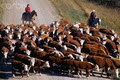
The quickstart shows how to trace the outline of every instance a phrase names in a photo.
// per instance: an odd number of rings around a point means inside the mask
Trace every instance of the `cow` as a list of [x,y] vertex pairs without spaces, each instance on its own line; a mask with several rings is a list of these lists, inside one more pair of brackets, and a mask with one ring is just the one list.
[[9,49],[4,46],[3,46],[0,52],[1,59],[3,62],[3,63],[7,64],[8,57],[9,53]]
[[99,32],[109,35],[114,35],[114,33],[112,32],[113,31],[105,28],[101,28],[100,27]]
[[90,73],[90,69],[91,70],[95,68],[94,64],[90,63],[86,61],[80,61],[68,59],[64,59],[62,62],[62,64],[61,64],[64,70],[68,70],[68,75],[71,76],[69,75],[73,72],[71,71],[75,71],[75,74],[76,72],[78,76],[81,77],[79,74],[79,72],[82,76],[82,70],[85,70],[86,72],[86,77],[89,77]]
[[28,65],[27,65],[20,61],[14,60],[12,62],[12,73],[13,77],[15,77],[15,73],[17,69],[21,74],[21,77],[23,77],[23,74],[25,70],[27,72],[27,76],[29,76],[29,72]]
[[117,45],[112,41],[108,39],[107,38],[105,45],[111,56],[116,57],[117,57],[118,52],[117,49]]
[[86,77],[89,77],[90,75],[90,70],[94,69],[95,67],[95,65],[90,63],[86,61],[74,61],[75,72],[76,71],[78,75],[79,76],[80,76],[79,73],[80,71],[82,76],[82,70],[85,70],[86,72]]
[[60,71],[61,70],[62,58],[61,57],[57,57],[49,55],[48,58],[48,60],[50,64],[50,68],[53,72]]
[[119,73],[118,69],[120,68],[120,59],[112,58],[110,59],[112,60],[114,65],[115,65],[116,69],[115,77],[118,78],[119,78]]
[[109,57],[110,54],[109,53],[106,47],[101,44],[102,43],[97,43],[92,41],[89,41],[85,42],[81,51],[81,52],[86,53],[92,55],[102,56],[105,57]]
[[54,49],[54,46],[57,50],[61,50],[62,46],[60,44],[59,45],[57,41],[50,41],[48,44],[48,46],[53,47]]
[[[50,68],[49,62],[47,61],[45,61],[35,58],[35,65],[33,67],[33,72],[36,73],[40,74],[41,73],[41,69],[46,68]],[[37,68],[37,71],[35,71],[35,68]]]
[[17,53],[16,53],[14,57],[14,60],[17,60],[22,62],[27,65],[29,65],[29,67],[34,66],[35,62],[35,58],[28,56]]
[[[113,76],[112,74],[115,74],[116,69],[115,66],[110,58],[106,58],[98,56],[90,56],[90,55],[86,57],[87,61],[93,63],[93,64],[98,66],[100,68],[96,70],[100,71],[98,70],[102,68],[101,78],[103,74],[103,70],[104,71],[107,73],[107,77],[110,77],[110,75],[109,71],[113,72],[110,74]],[[93,72],[92,74],[94,75]]]
[[[30,56],[33,57],[40,59],[44,59],[44,57],[48,54],[45,50],[44,52],[44,49],[36,47],[32,47],[34,48],[31,47],[31,53]],[[30,47],[29,46],[29,48],[30,48]]]

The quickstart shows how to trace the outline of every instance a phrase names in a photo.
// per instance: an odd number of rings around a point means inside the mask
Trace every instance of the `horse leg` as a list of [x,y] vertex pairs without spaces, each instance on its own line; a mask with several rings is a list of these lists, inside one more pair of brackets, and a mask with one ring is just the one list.
[[24,25],[24,20],[22,22]]
[[27,24],[27,21],[25,21],[25,24]]
[[19,78],[23,78],[23,72],[25,71],[21,70],[20,69],[21,77]]
[[29,24],[30,26],[30,22],[29,20]]

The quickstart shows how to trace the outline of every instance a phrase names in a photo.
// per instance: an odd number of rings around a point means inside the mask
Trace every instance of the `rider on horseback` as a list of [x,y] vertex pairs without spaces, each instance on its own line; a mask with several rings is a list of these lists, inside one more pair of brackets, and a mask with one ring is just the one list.
[[88,21],[88,25],[94,27],[93,24],[93,23],[96,18],[96,11],[94,10],[92,10],[91,14],[90,12],[90,17]]
[[31,10],[30,5],[28,3],[25,9],[26,17],[26,19],[29,14],[30,16]]
[[35,20],[36,15],[37,17],[37,12],[35,10],[31,11],[31,9],[28,3],[25,9],[25,11],[22,15],[23,25],[25,20],[27,24],[27,20],[29,23],[30,25],[30,22],[34,22],[32,21]]

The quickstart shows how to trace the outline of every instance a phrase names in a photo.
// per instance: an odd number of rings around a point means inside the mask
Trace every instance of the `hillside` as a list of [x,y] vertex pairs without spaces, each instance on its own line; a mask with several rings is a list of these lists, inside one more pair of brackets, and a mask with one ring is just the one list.
[[119,9],[115,8],[114,9],[112,8],[108,8],[104,6],[100,5],[99,4],[90,2],[86,0],[68,0],[70,1],[66,0],[50,0],[56,8],[57,11],[59,15],[60,15],[64,18],[66,18],[72,22],[73,22],[77,21],[86,23],[89,16],[89,14],[93,9],[96,10],[97,14],[97,16],[101,18],[102,19],[102,23],[100,27],[107,27],[109,29],[114,29],[119,35],[120,33],[120,27],[119,23],[120,23],[119,17],[120,19],[119,11],[120,13]]

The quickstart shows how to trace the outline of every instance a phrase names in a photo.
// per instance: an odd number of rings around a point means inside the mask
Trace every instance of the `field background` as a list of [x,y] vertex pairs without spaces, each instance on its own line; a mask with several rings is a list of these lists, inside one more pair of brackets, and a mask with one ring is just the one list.
[[87,1],[89,0],[50,0],[53,4],[55,6],[56,10],[60,16],[61,15],[64,18],[68,19],[69,21],[74,22],[79,21],[77,22],[82,22],[86,23],[88,19],[90,13],[93,9],[96,10],[97,14],[97,17],[100,17],[102,19],[102,23],[100,27],[105,27],[109,29],[114,29],[119,35],[120,33],[120,9],[118,8],[114,8],[108,7],[101,5],[98,4],[98,3]]

